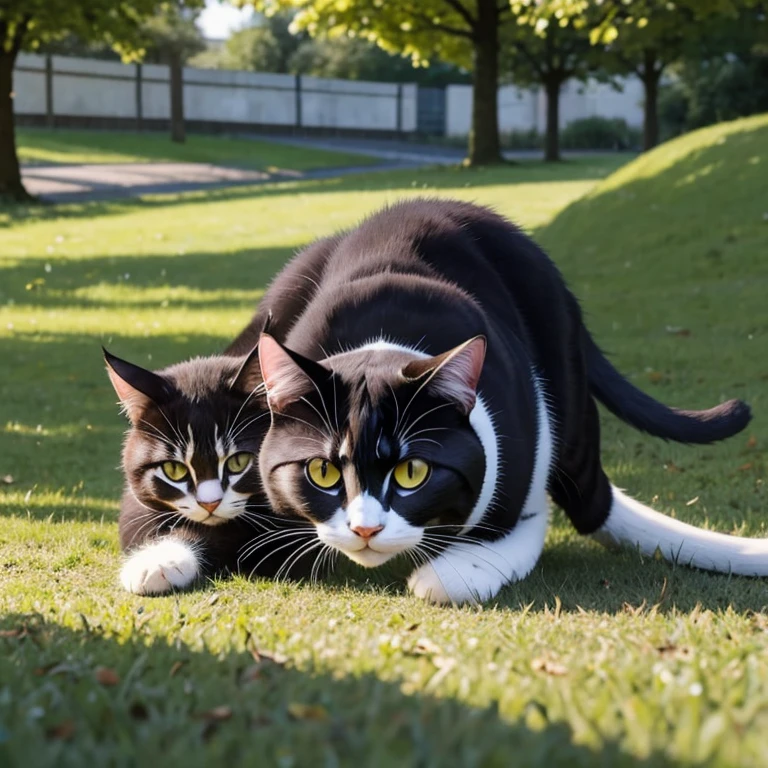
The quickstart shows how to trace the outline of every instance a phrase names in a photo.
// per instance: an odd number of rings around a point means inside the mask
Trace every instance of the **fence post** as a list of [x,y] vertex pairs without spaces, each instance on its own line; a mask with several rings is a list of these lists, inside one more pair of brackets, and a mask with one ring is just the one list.
[[301,75],[297,74],[295,77],[295,112],[296,116],[295,121],[296,128],[302,128],[302,88]]
[[54,128],[54,122],[53,87],[53,67],[51,54],[47,54],[45,58],[45,87],[46,109],[46,123],[49,128]]
[[396,128],[398,136],[402,135],[403,127],[403,85],[399,83],[397,88],[396,121]]
[[136,66],[135,92],[136,110],[136,128],[137,132],[141,132],[143,128],[143,98],[142,79],[143,75],[141,63],[137,63]]

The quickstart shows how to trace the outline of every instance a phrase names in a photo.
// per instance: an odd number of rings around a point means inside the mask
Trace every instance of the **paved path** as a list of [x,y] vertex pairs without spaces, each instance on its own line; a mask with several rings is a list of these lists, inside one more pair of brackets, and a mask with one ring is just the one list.
[[[456,165],[466,156],[464,149],[400,141],[375,139],[278,137],[269,136],[271,142],[346,152],[379,159],[380,163],[373,165],[319,169],[301,172],[285,170],[273,173],[200,163],[173,163],[167,162],[145,163],[65,165],[35,165],[22,167],[23,182],[30,193],[50,202],[76,202],[121,199],[145,195],[216,189],[281,181],[333,178],[355,173],[385,171],[404,168],[417,168],[432,165]],[[533,159],[541,156],[540,151],[510,151],[503,154],[509,160]],[[569,156],[588,155],[588,152],[571,152]]]
[[[428,164],[453,165],[460,163],[466,157],[467,151],[466,146],[456,147],[433,144],[427,144],[404,140],[336,137],[291,137],[269,136],[268,141],[282,144],[365,155],[389,161],[416,163],[423,166]],[[542,158],[543,150],[505,150],[502,155],[508,160],[533,160]],[[563,150],[563,157],[572,158],[606,154],[606,150]],[[265,138],[250,134],[242,134],[239,138]]]
[[330,178],[355,173],[387,170],[424,165],[405,161],[395,161],[372,166],[328,168],[302,172],[286,171],[271,173],[255,170],[248,170],[198,163],[136,163],[114,164],[50,165],[27,166],[22,168],[22,175],[28,192],[50,202],[76,202],[121,199],[151,194],[178,193],[187,191],[216,189],[281,181]]

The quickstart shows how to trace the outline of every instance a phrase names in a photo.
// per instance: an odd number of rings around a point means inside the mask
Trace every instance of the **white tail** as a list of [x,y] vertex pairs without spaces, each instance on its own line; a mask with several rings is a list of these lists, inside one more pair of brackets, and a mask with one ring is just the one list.
[[666,560],[711,571],[752,576],[768,576],[768,539],[755,539],[733,536],[704,530],[666,516],[625,495],[618,489],[612,486],[613,500],[608,519],[593,537],[606,546],[622,544],[638,547],[642,553],[652,556],[658,550]]

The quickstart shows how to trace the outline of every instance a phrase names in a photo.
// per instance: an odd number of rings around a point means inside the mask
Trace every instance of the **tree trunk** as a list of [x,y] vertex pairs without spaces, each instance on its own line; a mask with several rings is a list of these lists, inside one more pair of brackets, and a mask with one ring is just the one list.
[[183,93],[183,61],[179,55],[173,54],[170,60],[170,100],[171,140],[178,143],[184,143],[186,138],[184,114]]
[[562,82],[560,76],[551,75],[544,82],[546,97],[545,153],[544,158],[545,162],[556,162],[561,161],[559,137],[559,101]]
[[16,58],[15,54],[4,50],[0,44],[0,201],[21,202],[28,201],[32,199],[23,186],[17,153],[14,120],[13,70]]
[[644,105],[643,151],[647,151],[655,147],[659,141],[658,94],[659,85],[662,69],[657,66],[655,52],[647,48],[644,52],[644,63],[642,77],[645,98]]
[[498,16],[495,0],[477,0],[478,15],[473,38],[473,102],[468,161],[471,166],[494,164],[502,162],[498,120],[498,71],[499,67]]

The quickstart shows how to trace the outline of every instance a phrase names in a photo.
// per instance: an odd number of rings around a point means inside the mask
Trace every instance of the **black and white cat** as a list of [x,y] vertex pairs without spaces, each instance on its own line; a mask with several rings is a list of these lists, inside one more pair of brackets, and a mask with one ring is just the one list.
[[[486,209],[459,202],[415,200],[384,209],[347,234],[321,241],[296,257],[286,271],[303,277],[309,287],[285,325],[284,346],[271,335],[261,336],[259,356],[272,422],[259,454],[262,481],[275,515],[312,522],[319,540],[365,566],[375,567],[401,553],[412,558],[415,567],[407,583],[415,594],[439,603],[491,599],[502,586],[528,575],[541,554],[548,523],[548,495],[564,509],[578,531],[606,542],[625,543],[685,564],[717,571],[754,575],[768,575],[768,542],[707,532],[666,517],[629,498],[610,484],[601,466],[599,421],[595,398],[633,427],[663,438],[690,443],[709,443],[738,433],[751,419],[748,406],[733,400],[707,411],[680,411],[658,403],[624,379],[598,349],[584,326],[578,304],[549,258],[513,225]],[[278,283],[265,298],[262,307],[279,317],[283,291]]]

